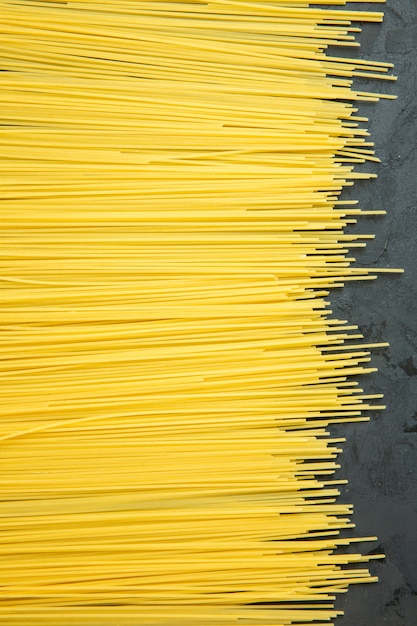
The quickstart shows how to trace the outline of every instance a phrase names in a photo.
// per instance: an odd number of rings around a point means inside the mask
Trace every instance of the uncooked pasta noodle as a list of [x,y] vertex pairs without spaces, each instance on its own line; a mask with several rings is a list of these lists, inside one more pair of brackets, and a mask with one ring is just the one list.
[[340,548],[353,543],[352,507],[336,500],[343,480],[333,480],[343,439],[332,437],[327,428],[333,423],[368,420],[370,411],[381,408],[380,395],[367,395],[357,386],[357,375],[372,372],[370,348],[387,344],[363,344],[356,327],[331,315],[328,293],[350,280],[374,280],[378,270],[355,266],[352,254],[372,237],[345,231],[360,215],[384,214],[384,206],[360,207],[339,194],[356,180],[373,177],[355,165],[377,160],[357,103],[393,97],[356,89],[355,76],[392,80],[390,64],[329,55],[328,46],[354,47],[358,21],[381,22],[381,12],[339,9],[343,0],[326,0],[327,7],[310,6],[303,0],[0,0],[1,14],[1,270],[0,371],[1,377],[0,622],[6,626],[168,626],[329,624],[338,616],[333,600],[351,584],[375,581],[366,564],[372,557]]

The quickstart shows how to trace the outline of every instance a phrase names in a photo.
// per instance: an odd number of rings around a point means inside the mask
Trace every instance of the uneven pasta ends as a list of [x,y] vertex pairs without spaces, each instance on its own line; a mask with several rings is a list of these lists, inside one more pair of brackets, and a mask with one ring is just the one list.
[[[242,626],[330,625],[337,617],[334,600],[353,583],[374,582],[367,565],[373,545],[347,550],[342,547],[376,537],[358,538],[352,530],[352,507],[337,500],[341,480],[334,480],[342,439],[331,437],[329,424],[368,420],[370,411],[381,408],[380,395],[365,394],[358,386],[357,375],[373,372],[369,348],[387,344],[368,344],[349,321],[334,318],[327,299],[331,290],[349,281],[375,279],[376,270],[356,266],[352,254],[373,236],[346,232],[359,215],[384,213],[384,206],[360,207],[339,194],[355,180],[374,177],[355,165],[377,160],[357,103],[393,97],[358,90],[355,77],[393,80],[390,64],[350,58],[359,22],[382,22],[382,12],[340,9],[343,0],[326,0],[326,8],[297,0],[69,0],[0,0],[1,63],[0,68],[1,247],[0,338],[0,534],[0,622],[6,626]],[[343,46],[343,57],[333,56],[326,47]]]

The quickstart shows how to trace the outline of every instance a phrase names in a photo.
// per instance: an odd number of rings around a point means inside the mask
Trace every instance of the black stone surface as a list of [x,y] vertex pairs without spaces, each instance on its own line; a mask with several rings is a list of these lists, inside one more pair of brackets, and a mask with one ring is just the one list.
[[[361,544],[362,553],[385,553],[385,560],[371,562],[370,570],[379,577],[379,583],[352,586],[347,594],[338,597],[337,606],[346,613],[335,621],[337,626],[417,626],[417,280],[417,0],[387,0],[387,4],[347,5],[351,9],[381,10],[385,12],[384,24],[363,24],[358,40],[361,44],[360,52],[343,51],[344,55],[394,63],[398,82],[374,81],[356,81],[357,89],[398,94],[398,100],[361,105],[359,114],[369,117],[368,127],[382,163],[365,168],[378,174],[378,180],[361,182],[345,192],[342,197],[358,199],[363,210],[386,209],[387,217],[362,218],[352,231],[377,234],[364,251],[355,254],[358,264],[369,267],[405,268],[404,275],[380,275],[376,281],[349,283],[341,290],[334,291],[331,298],[335,316],[358,325],[367,341],[389,341],[390,347],[373,351],[372,364],[380,369],[378,373],[363,377],[359,384],[367,391],[385,393],[386,411],[371,413],[371,423],[333,427],[331,433],[347,437],[341,461],[340,476],[349,480],[339,500],[354,504],[355,536],[378,536],[378,543]],[[359,551],[355,543],[349,551]]]

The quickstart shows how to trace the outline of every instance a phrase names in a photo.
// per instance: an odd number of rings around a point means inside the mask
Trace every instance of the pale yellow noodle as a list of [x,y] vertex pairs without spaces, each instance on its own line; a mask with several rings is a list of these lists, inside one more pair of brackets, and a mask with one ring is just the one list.
[[363,564],[378,556],[344,553],[340,548],[359,540],[339,537],[340,530],[352,528],[352,506],[336,501],[343,480],[332,480],[343,440],[332,438],[326,428],[333,423],[369,420],[368,411],[383,409],[378,393],[365,395],[351,376],[373,372],[369,350],[387,343],[358,343],[357,328],[330,316],[328,292],[350,280],[373,280],[380,269],[355,267],[351,252],[373,236],[343,233],[359,216],[384,214],[383,206],[363,207],[338,198],[344,187],[375,175],[353,170],[356,164],[378,160],[355,103],[394,97],[357,90],[352,81],[357,75],[393,81],[390,64],[327,55],[328,45],[356,46],[357,21],[381,22],[382,12],[339,10],[344,0],[327,0],[328,9],[310,6],[302,0],[152,0],[69,0],[0,0],[2,50],[0,152],[1,167],[0,376],[1,503],[0,622],[12,626],[193,626],[330,624],[338,615],[333,600],[351,584],[376,581]]

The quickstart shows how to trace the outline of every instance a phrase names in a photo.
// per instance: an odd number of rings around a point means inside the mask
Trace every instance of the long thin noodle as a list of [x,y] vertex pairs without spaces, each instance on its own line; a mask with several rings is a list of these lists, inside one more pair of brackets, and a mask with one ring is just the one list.
[[357,21],[381,22],[382,12],[339,10],[344,0],[326,0],[327,9],[307,5],[304,0],[69,0],[0,0],[2,41],[0,155],[2,170],[1,189],[0,412],[1,468],[0,623],[10,626],[168,626],[329,624],[338,616],[333,600],[351,584],[375,581],[364,564],[375,557],[338,550],[358,540],[339,536],[351,527],[352,506],[337,502],[341,480],[332,480],[343,440],[331,438],[326,428],[332,423],[369,420],[368,411],[380,409],[379,395],[365,395],[352,376],[372,372],[369,348],[386,344],[360,344],[356,327],[331,317],[327,295],[347,281],[375,279],[377,269],[355,267],[351,251],[364,246],[369,235],[347,235],[343,229],[364,214],[384,214],[384,207],[363,207],[338,198],[344,187],[374,176],[354,169],[357,164],[378,160],[354,102],[392,98],[354,89],[355,76],[392,80],[390,64],[327,55],[327,46],[356,46]]

